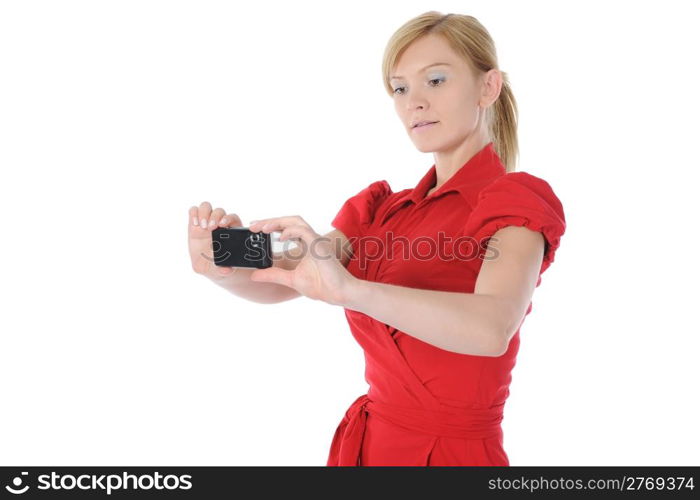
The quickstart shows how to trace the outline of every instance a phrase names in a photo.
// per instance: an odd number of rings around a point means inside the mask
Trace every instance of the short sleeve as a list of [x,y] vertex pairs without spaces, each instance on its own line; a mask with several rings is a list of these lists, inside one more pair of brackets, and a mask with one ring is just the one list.
[[348,239],[360,237],[373,221],[375,212],[379,206],[392,192],[390,185],[386,180],[380,180],[372,183],[362,190],[348,199],[343,205],[331,223],[333,227],[342,231]]
[[524,226],[543,234],[545,241],[545,250],[540,275],[554,262],[555,254],[560,245],[560,240],[566,229],[566,222],[562,204],[549,184],[542,179],[525,172],[511,172],[500,177],[482,189],[477,198],[477,202],[467,222],[467,235],[473,236],[480,247],[485,249],[491,236],[500,229],[507,226]]

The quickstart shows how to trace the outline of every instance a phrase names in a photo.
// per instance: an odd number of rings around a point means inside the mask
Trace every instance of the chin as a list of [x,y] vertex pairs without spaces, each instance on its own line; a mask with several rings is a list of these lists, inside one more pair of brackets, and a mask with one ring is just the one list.
[[419,152],[426,153],[432,152],[432,150],[424,146],[418,145],[419,144],[414,144],[416,148]]
[[414,144],[417,150],[423,153],[431,153],[436,151],[439,149],[433,144],[428,144],[427,142],[422,144],[415,142],[414,143]]

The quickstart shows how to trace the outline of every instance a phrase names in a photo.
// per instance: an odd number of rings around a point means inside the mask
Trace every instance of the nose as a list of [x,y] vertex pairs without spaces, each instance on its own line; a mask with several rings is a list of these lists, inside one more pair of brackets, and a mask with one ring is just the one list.
[[429,107],[429,103],[425,98],[420,95],[414,94],[407,101],[407,111],[412,112],[418,110],[423,111]]

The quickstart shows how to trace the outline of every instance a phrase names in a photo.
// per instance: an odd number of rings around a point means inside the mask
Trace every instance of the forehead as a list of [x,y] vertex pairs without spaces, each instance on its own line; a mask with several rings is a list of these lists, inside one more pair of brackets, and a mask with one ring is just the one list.
[[[440,62],[464,70],[466,66],[459,56],[453,50],[442,36],[430,34],[422,37],[416,40],[407,47],[401,55],[394,66],[393,70],[390,74],[390,79],[399,78],[405,78],[413,74],[417,74],[426,69],[427,66]],[[435,66],[435,68],[445,68],[445,66]]]

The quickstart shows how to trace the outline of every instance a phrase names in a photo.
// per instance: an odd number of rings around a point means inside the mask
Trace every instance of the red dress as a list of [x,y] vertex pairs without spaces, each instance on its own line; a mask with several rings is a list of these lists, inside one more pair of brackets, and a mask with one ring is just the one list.
[[[444,350],[422,341],[360,312],[344,309],[351,333],[364,350],[366,364],[365,378],[370,387],[367,394],[357,398],[344,415],[334,434],[326,465],[383,465],[396,466],[447,465],[510,465],[504,449],[501,423],[520,340],[518,329],[504,354],[498,357],[461,354]],[[426,193],[437,183],[434,164],[414,188],[393,193],[386,180],[374,182],[346,201],[331,224],[349,238],[353,248],[353,256],[346,269],[359,279],[415,288],[472,293],[489,238],[498,230],[508,225],[523,226],[544,233],[545,254],[537,285],[541,283],[541,275],[551,264],[565,229],[563,206],[547,182],[525,172],[506,173],[492,143],[488,143],[437,190],[426,197]],[[440,245],[440,233],[456,242],[442,253],[437,250]],[[532,310],[531,302],[525,316]]]

